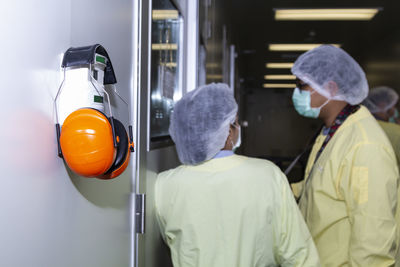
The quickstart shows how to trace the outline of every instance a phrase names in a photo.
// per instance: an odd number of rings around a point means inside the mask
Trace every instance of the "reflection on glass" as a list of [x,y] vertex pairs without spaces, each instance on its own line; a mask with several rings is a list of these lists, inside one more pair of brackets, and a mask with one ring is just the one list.
[[150,128],[150,135],[151,141],[158,141],[169,136],[168,131],[171,113],[172,113],[175,101],[179,99],[181,95],[180,72],[180,54],[181,50],[180,43],[182,39],[181,33],[182,19],[178,11],[169,0],[153,1],[152,23],[151,70]]

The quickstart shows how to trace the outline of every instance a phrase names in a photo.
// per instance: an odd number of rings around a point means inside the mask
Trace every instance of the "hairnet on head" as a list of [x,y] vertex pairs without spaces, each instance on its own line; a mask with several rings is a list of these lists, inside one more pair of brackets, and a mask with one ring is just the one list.
[[238,107],[233,95],[233,91],[225,84],[219,83],[217,84],[213,83],[208,85],[202,86],[184,95],[175,105],[171,118],[169,132],[176,145],[176,147],[180,161],[184,164],[194,165],[210,159],[216,155],[225,145],[229,132],[230,124],[234,123],[238,109]]
[[[368,91],[368,84],[364,72],[357,62],[347,53],[343,50],[334,46],[328,45],[322,45],[301,55],[294,64],[291,70],[294,75],[309,85],[320,94],[330,99],[345,101],[352,105],[359,104],[367,97]],[[338,91],[333,98],[330,94],[330,90],[333,82],[337,83]]]
[[372,113],[385,112],[395,106],[398,101],[399,97],[399,96],[395,90],[389,87],[383,86],[372,88],[367,98],[363,103],[370,111]]

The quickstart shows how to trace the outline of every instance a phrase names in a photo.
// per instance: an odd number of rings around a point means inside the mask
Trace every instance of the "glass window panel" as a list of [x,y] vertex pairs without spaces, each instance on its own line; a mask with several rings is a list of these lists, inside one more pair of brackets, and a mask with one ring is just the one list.
[[179,12],[169,0],[162,1],[153,1],[152,20],[152,36],[151,59],[151,72],[150,117],[150,141],[155,142],[169,137],[168,128],[169,128],[170,116],[173,110],[174,104],[180,97],[182,89],[181,80],[181,70],[182,34],[183,20]]

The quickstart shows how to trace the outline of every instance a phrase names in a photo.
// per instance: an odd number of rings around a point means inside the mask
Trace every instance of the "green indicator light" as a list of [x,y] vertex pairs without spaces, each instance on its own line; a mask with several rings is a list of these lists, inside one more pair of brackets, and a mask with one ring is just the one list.
[[94,102],[99,103],[103,103],[103,97],[102,96],[94,95]]
[[106,64],[106,60],[105,57],[97,56],[96,57],[96,61],[101,63]]

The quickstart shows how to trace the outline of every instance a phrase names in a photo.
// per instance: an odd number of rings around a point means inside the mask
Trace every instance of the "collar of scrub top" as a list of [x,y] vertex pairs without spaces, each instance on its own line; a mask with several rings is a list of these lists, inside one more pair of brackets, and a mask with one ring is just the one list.
[[79,47],[72,47],[67,50],[64,55],[62,63],[62,68],[77,66],[90,64],[94,64],[95,60],[95,53],[99,54],[107,58],[106,66],[104,72],[104,79],[103,83],[104,85],[117,83],[116,77],[113,68],[112,64],[107,52],[104,47],[99,44],[95,44],[95,45]]
[[322,133],[322,134],[326,136],[326,134],[327,136],[330,130],[330,127],[323,126]]
[[231,150],[222,150],[218,152],[213,158],[213,159],[226,157],[234,155],[234,152]]
[[324,127],[322,131],[323,135],[327,136],[326,137],[320,149],[317,153],[314,163],[316,162],[330,140],[339,128],[349,116],[359,110],[360,106],[361,105],[353,105],[347,104],[337,116],[335,120],[333,125],[328,128]]

